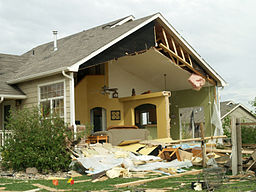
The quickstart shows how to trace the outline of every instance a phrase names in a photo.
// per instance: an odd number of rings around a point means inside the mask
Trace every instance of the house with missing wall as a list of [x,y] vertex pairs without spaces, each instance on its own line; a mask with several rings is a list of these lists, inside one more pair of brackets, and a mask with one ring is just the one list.
[[[0,131],[4,132],[8,114],[11,108],[17,109],[25,107],[39,106],[41,111],[47,111],[54,112],[61,116],[69,125],[73,126],[75,133],[77,125],[84,125],[91,124],[95,132],[103,130],[110,126],[131,125],[136,125],[141,128],[149,130],[151,138],[163,138],[170,137],[174,139],[182,138],[183,133],[182,114],[184,110],[191,110],[198,109],[203,113],[205,136],[220,134],[220,126],[215,122],[220,121],[219,108],[219,96],[218,87],[224,87],[226,83],[222,77],[201,57],[161,14],[157,13],[137,20],[132,16],[125,17],[57,40],[57,32],[54,31],[54,41],[36,47],[21,55],[0,54]],[[42,114],[47,117],[49,113]]]

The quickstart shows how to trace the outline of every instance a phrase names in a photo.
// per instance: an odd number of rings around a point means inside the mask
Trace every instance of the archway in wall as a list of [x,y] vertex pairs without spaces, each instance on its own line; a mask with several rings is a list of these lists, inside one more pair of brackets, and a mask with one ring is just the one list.
[[93,132],[101,131],[105,131],[106,129],[106,109],[105,109],[101,107],[97,107],[90,110],[90,115],[91,123],[93,126]]
[[138,106],[134,109],[135,121],[135,125],[139,127],[140,128],[148,129],[150,134],[149,139],[156,139],[157,137],[157,118],[156,109],[156,105],[150,104],[143,104]]

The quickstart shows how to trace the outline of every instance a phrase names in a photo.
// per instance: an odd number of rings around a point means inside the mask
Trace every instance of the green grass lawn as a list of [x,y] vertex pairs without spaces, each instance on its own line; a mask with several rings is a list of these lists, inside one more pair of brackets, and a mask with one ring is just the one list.
[[[178,178],[170,178],[165,180],[161,180],[155,181],[141,185],[115,189],[114,185],[117,184],[129,182],[141,179],[151,178],[154,177],[159,177],[155,175],[149,175],[145,178],[123,178],[109,179],[105,181],[99,181],[94,183],[90,181],[82,182],[77,184],[76,181],[83,180],[87,180],[92,179],[88,176],[83,176],[74,178],[76,184],[72,185],[66,183],[68,179],[63,180],[59,180],[59,186],[54,186],[51,180],[16,180],[12,179],[0,178],[0,188],[5,186],[5,189],[0,191],[25,191],[34,189],[38,188],[32,185],[34,184],[39,184],[53,188],[58,189],[63,189],[77,191],[98,191],[102,190],[109,191],[121,191],[142,192],[148,189],[166,189],[166,191],[180,191],[184,192],[189,191],[193,191],[191,188],[191,182],[196,182],[198,178],[197,176],[185,176]],[[217,189],[215,191],[225,192],[234,191],[249,191],[256,190],[256,182],[255,178],[251,178],[250,180],[246,179],[238,181],[224,181],[225,184],[223,184]],[[42,191],[48,191],[46,190],[39,190]]]

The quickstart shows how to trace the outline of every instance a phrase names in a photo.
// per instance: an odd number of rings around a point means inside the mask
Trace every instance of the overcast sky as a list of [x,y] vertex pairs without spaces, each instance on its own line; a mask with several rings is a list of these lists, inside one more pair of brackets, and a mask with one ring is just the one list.
[[255,52],[256,34],[256,1],[254,0],[71,0],[0,0],[0,53],[15,54],[21,54],[38,45],[52,40],[52,30],[58,30],[59,38],[123,17],[129,15],[133,15],[138,18],[160,12],[192,46],[229,84],[221,92],[221,100],[232,100],[243,104],[249,107],[248,102],[252,100],[256,95],[255,77],[256,75],[256,56]]

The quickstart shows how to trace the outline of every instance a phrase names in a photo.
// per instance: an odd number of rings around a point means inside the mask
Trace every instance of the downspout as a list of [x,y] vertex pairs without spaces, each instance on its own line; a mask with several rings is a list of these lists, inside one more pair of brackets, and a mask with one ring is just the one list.
[[71,126],[74,126],[74,138],[76,139],[77,128],[75,122],[75,99],[74,94],[75,96],[74,89],[74,75],[72,71],[70,74],[71,75],[67,75],[64,70],[62,72],[63,76],[64,76],[70,80],[70,107],[70,122]]
[[4,101],[4,97],[2,95],[0,98],[0,104]]

